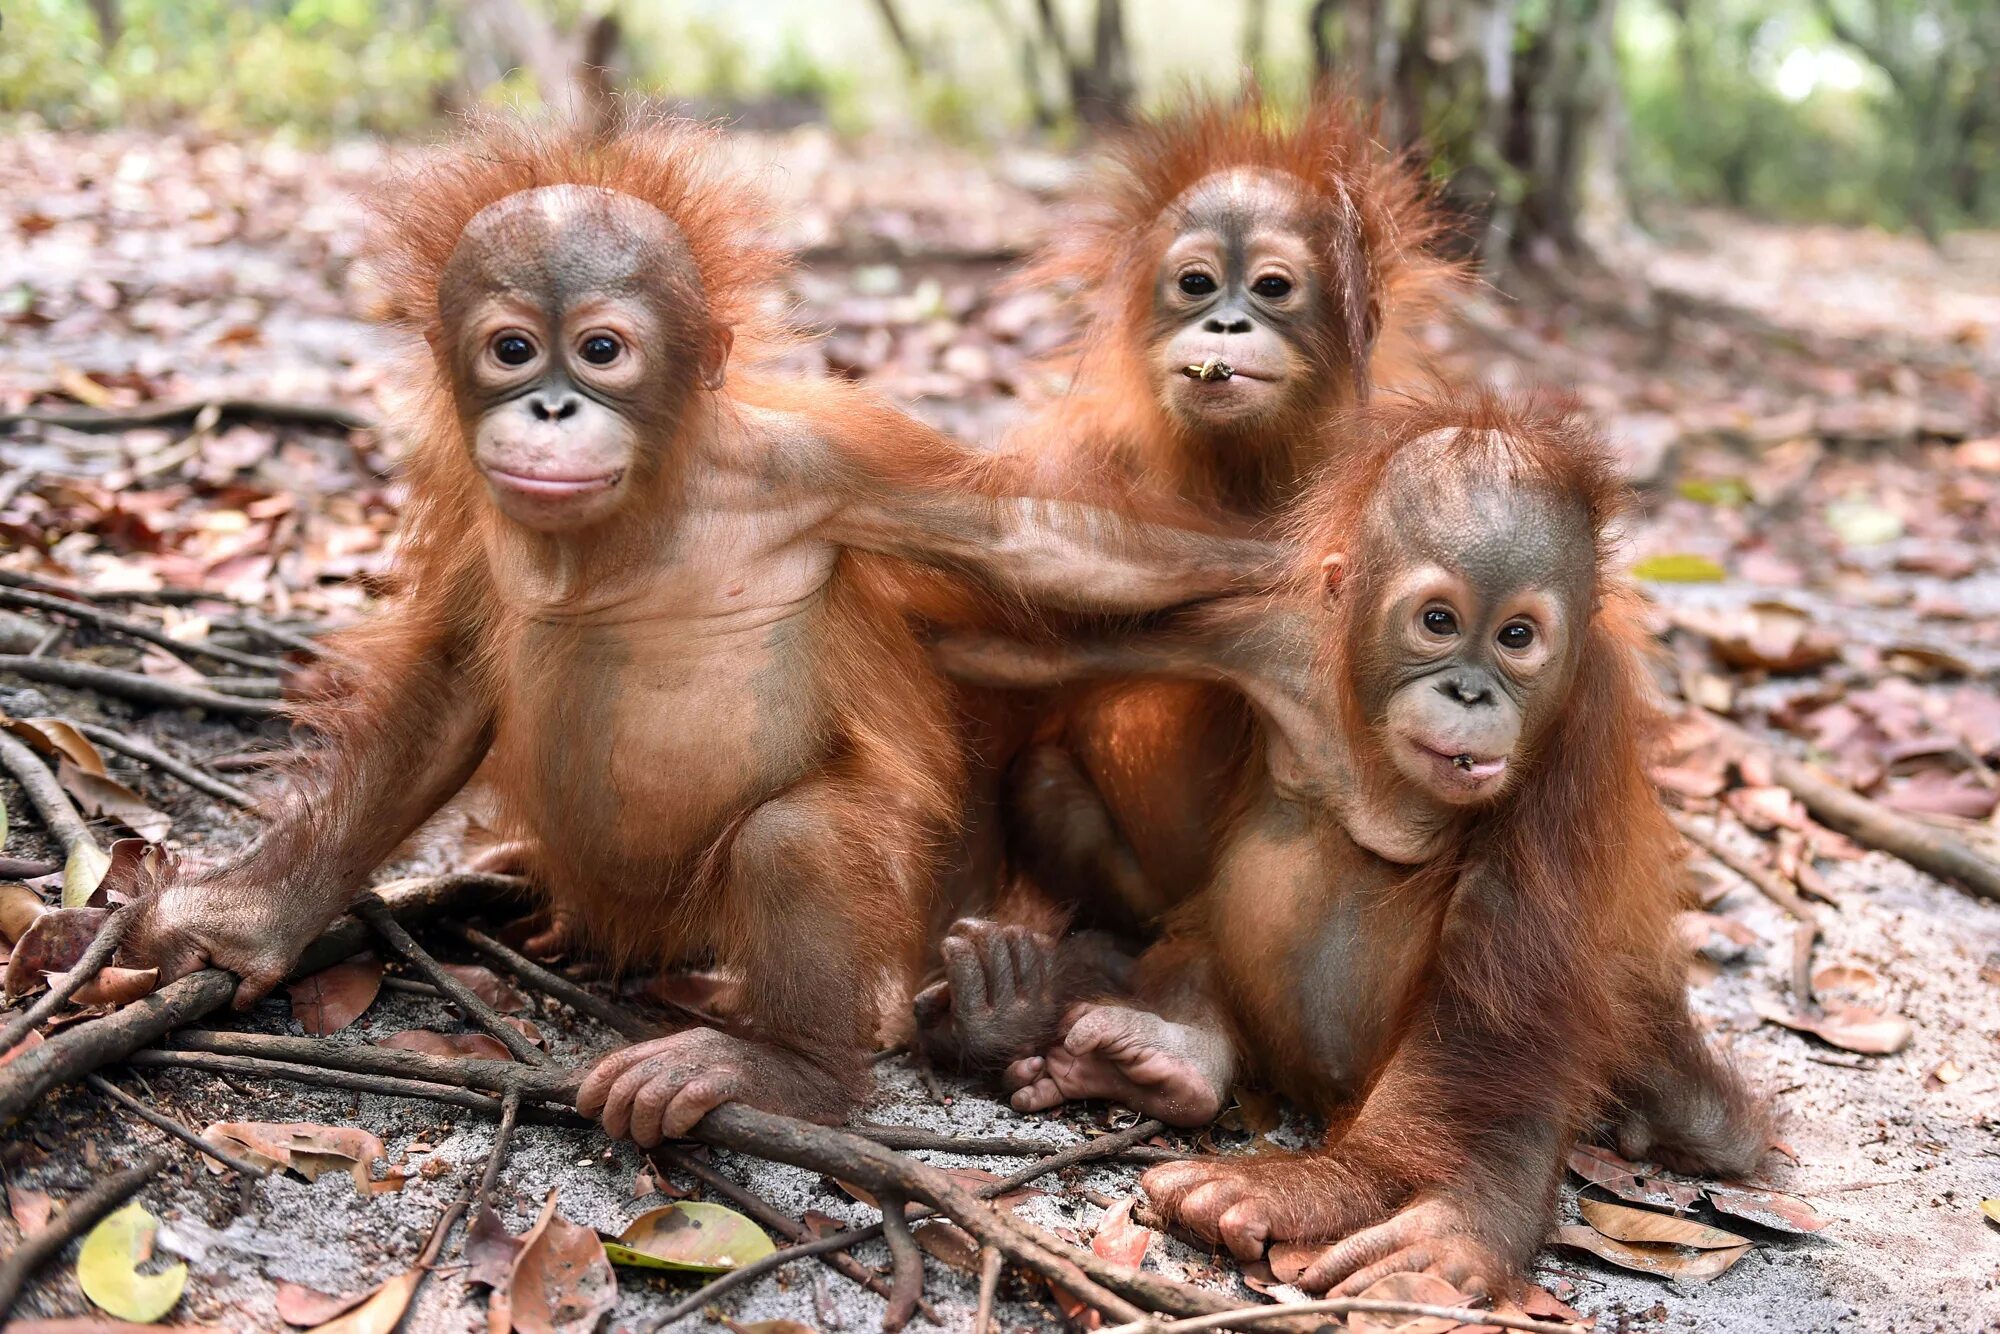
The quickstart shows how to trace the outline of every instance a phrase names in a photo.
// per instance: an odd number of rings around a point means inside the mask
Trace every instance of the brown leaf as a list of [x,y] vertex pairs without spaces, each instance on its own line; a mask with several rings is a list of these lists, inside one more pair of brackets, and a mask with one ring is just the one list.
[[1778,1231],[1807,1234],[1818,1232],[1827,1226],[1827,1222],[1804,1200],[1766,1188],[1712,1182],[1702,1187],[1711,1205],[1717,1210]]
[[380,960],[365,957],[340,963],[291,984],[288,988],[293,1007],[293,1015],[310,1035],[324,1036],[343,1030],[369,1008],[379,993],[385,966]]
[[50,911],[49,906],[27,885],[17,882],[0,883],[0,937],[10,944],[20,939],[39,917]]
[[[217,1122],[203,1130],[202,1139],[262,1165],[289,1168],[312,1182],[327,1169],[347,1171],[359,1193],[367,1195],[401,1190],[407,1178],[391,1173],[379,1181],[370,1179],[371,1166],[378,1160],[386,1161],[386,1148],[378,1137],[358,1128],[299,1123]],[[204,1159],[212,1173],[225,1170],[219,1161]]]
[[276,1309],[280,1319],[294,1326],[308,1327],[320,1325],[339,1316],[369,1298],[370,1293],[363,1292],[339,1296],[328,1294],[300,1284],[284,1281],[277,1284]]
[[104,816],[118,821],[149,842],[158,842],[171,830],[171,818],[148,805],[134,790],[107,776],[89,772],[65,759],[58,762],[57,775],[60,784],[75,799],[80,810],[87,816]]
[[[158,984],[159,972],[158,968],[134,969],[106,966],[72,995],[72,1003],[79,1006],[118,1008],[150,995]],[[68,974],[52,974],[49,978],[50,987],[61,986]]]
[[1698,1188],[1645,1175],[1645,1168],[1598,1146],[1579,1144],[1570,1150],[1567,1159],[1569,1169],[1578,1176],[1629,1201],[1680,1211],[1692,1208],[1699,1198]]
[[1761,1018],[1816,1037],[1845,1050],[1872,1055],[1888,1055],[1902,1050],[1914,1036],[1912,1026],[1903,1018],[1866,1007],[1836,1003],[1823,1007],[1824,1013],[1813,1015],[1788,1010],[1773,1000],[1754,996],[1751,1006]]
[[30,1031],[16,1046],[0,1054],[0,1068],[4,1066],[23,1054],[42,1044],[45,1040],[39,1031]]
[[1971,772],[1926,768],[1905,778],[1891,780],[1881,798],[1884,804],[1894,809],[1917,814],[1942,815],[1971,820],[1986,820],[2000,803],[2000,793],[1986,786]]
[[1135,1201],[1129,1198],[1120,1201],[1108,1211],[1100,1222],[1091,1242],[1091,1248],[1094,1253],[1112,1262],[1137,1268],[1141,1265],[1156,1234],[1152,1230],[1132,1220],[1132,1213]]
[[1675,608],[1669,613],[1673,624],[1707,639],[1716,658],[1734,670],[1758,670],[1784,674],[1801,674],[1840,658],[1840,640],[1815,624],[1810,615],[1783,602],[1759,601],[1733,611],[1705,608]]
[[[1371,1285],[1359,1295],[1362,1299],[1451,1307],[1465,1307],[1469,1299],[1446,1280],[1431,1274],[1404,1272],[1391,1274]],[[1363,1312],[1355,1312],[1347,1317],[1348,1328],[1356,1334],[1385,1334],[1388,1330],[1401,1334],[1441,1334],[1461,1327],[1462,1322],[1448,1318]]]
[[444,964],[443,970],[472,991],[476,996],[494,1009],[503,1013],[518,1013],[529,1008],[527,999],[511,985],[488,968],[478,965]]
[[1281,1283],[1295,1285],[1307,1270],[1331,1249],[1335,1243],[1288,1242],[1274,1243],[1269,1249],[1267,1255],[1273,1275]]
[[1622,1242],[1581,1225],[1566,1225],[1559,1228],[1551,1240],[1556,1244],[1589,1252],[1617,1266],[1689,1284],[1706,1283],[1723,1273],[1752,1248],[1748,1243],[1727,1249],[1697,1250],[1654,1244],[1637,1244]]
[[506,1327],[524,1334],[588,1334],[616,1302],[616,1276],[596,1233],[560,1217],[555,1211],[556,1192],[551,1191],[539,1220],[525,1238],[513,1269],[504,1304],[500,1289],[495,1289],[490,1307],[505,1305]]
[[942,1219],[932,1219],[917,1224],[912,1230],[913,1237],[925,1252],[949,1268],[966,1275],[975,1276],[980,1272],[980,1246],[976,1239],[954,1224]]
[[1268,1259],[1260,1259],[1240,1265],[1240,1276],[1247,1287],[1261,1295],[1275,1297],[1277,1288],[1281,1286],[1282,1281],[1277,1278]]
[[497,1214],[482,1202],[467,1235],[462,1254],[468,1266],[464,1276],[466,1283],[505,1289],[523,1241],[509,1233]]
[[384,1283],[353,1309],[317,1327],[314,1334],[393,1334],[402,1321],[411,1300],[427,1270],[415,1268]]
[[1746,1238],[1685,1218],[1588,1199],[1579,1199],[1578,1206],[1585,1220],[1599,1232],[1620,1241],[1685,1246],[1701,1249],[1720,1249],[1749,1244]]
[[15,944],[5,972],[4,991],[9,998],[39,985],[44,974],[65,972],[74,967],[93,941],[109,915],[109,910],[100,908],[52,909],[38,917]]
[[10,1182],[7,1187],[9,1211],[15,1223],[24,1235],[40,1231],[47,1223],[52,1211],[51,1199],[45,1192]]
[[481,1033],[446,1034],[421,1029],[401,1031],[379,1040],[372,1045],[444,1057],[463,1057],[480,1060],[512,1061],[513,1056],[504,1045],[492,1037]]

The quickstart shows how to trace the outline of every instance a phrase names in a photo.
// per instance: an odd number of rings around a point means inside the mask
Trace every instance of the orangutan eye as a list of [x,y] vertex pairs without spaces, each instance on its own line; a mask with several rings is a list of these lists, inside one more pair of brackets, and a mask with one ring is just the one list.
[[1423,612],[1422,621],[1424,629],[1433,636],[1442,638],[1455,636],[1458,632],[1458,624],[1456,618],[1450,611],[1443,608],[1433,607]]
[[585,361],[598,366],[606,365],[617,359],[623,347],[617,338],[607,334],[598,334],[590,337],[582,344],[581,354]]
[[1535,641],[1535,633],[1533,627],[1526,623],[1516,621],[1503,626],[1498,635],[1498,641],[1503,647],[1516,652],[1524,650]]
[[1267,275],[1258,279],[1253,285],[1253,291],[1260,297],[1271,300],[1281,299],[1292,291],[1293,285],[1289,279],[1279,275]]
[[1213,293],[1216,289],[1216,283],[1212,275],[1199,271],[1190,271],[1179,278],[1179,287],[1184,293],[1195,296],[1201,296]]
[[491,345],[493,354],[498,361],[507,366],[519,366],[533,359],[535,352],[534,343],[518,332],[508,331],[496,336]]

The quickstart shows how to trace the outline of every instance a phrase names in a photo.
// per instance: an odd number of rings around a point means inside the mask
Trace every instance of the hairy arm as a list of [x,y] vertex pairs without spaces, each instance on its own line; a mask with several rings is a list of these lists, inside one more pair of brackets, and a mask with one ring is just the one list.
[[267,808],[268,826],[257,844],[217,870],[164,884],[138,904],[139,919],[125,949],[142,961],[159,965],[168,979],[211,964],[239,974],[238,1006],[248,1005],[280,980],[304,947],[361,892],[368,875],[466,782],[487,750],[492,711],[470,681],[432,607],[404,606],[384,613],[342,644],[357,665],[339,670],[334,696],[304,706],[301,716],[318,738],[290,767],[283,790]]
[[1032,477],[1024,460],[977,454],[883,405],[861,401],[834,418],[824,437],[828,478],[840,500],[823,533],[838,544],[962,572],[1027,603],[1074,611],[1145,612],[1263,586],[1283,569],[1284,550],[1273,543],[1200,531],[1174,523],[1193,520],[1188,513],[1107,490],[1055,493]]

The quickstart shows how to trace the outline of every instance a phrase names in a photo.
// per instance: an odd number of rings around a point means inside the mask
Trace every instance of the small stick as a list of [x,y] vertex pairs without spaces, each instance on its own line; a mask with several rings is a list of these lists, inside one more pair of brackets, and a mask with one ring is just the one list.
[[288,649],[338,662],[352,662],[350,658],[329,649],[312,636],[268,621],[244,611],[234,616],[219,618],[212,623],[225,628],[238,629],[261,635]]
[[882,1221],[892,1261],[892,1294],[882,1321],[883,1334],[895,1334],[907,1325],[923,1295],[924,1272],[921,1253],[911,1231],[906,1213],[907,1201],[900,1196],[889,1194],[881,1197]]
[[507,1091],[502,1101],[501,1113],[492,1148],[489,1154],[479,1189],[479,1198],[482,1208],[490,1208],[492,1194],[509,1146],[509,1142],[520,1111],[521,1097],[519,1089]]
[[137,619],[106,610],[96,605],[23,589],[0,588],[0,604],[26,608],[65,616],[156,645],[180,657],[193,653],[219,661],[268,673],[282,671],[286,664],[267,656],[251,654],[199,641],[178,640],[157,628]]
[[[801,1243],[719,1277],[679,1305],[659,1323],[665,1324],[692,1312],[731,1289],[797,1259],[846,1250],[885,1235],[886,1213],[884,1221],[838,1232],[807,1243],[802,1227],[796,1235],[783,1227],[777,1228]],[[1089,1160],[1115,1158],[1132,1145],[1161,1132],[1162,1123],[1148,1119],[1122,1131],[1073,1144],[1004,1179],[980,1186],[973,1194],[982,1201],[1000,1197],[1044,1175]],[[688,1159],[684,1163],[689,1172],[707,1183],[711,1175]],[[920,1206],[907,1212],[907,1221],[929,1217],[934,1211]],[[870,1284],[871,1290],[881,1290],[877,1284]],[[873,1127],[877,1132],[892,1128]],[[965,1141],[949,1141],[956,1146]]]
[[[975,1156],[1035,1157],[1051,1152],[1051,1146],[1044,1142],[1021,1138],[990,1138],[958,1137],[925,1130],[864,1124],[849,1127],[850,1132],[889,1148],[901,1151],[934,1151]],[[1143,1144],[1148,1135],[1139,1137],[1113,1156],[1119,1162],[1151,1164],[1184,1160],[1194,1155],[1187,1152]],[[1154,1121],[1154,1133],[1164,1128]],[[1086,1140],[1085,1144],[1097,1144],[1099,1140]]]
[[62,870],[62,863],[7,856],[0,856],[0,879],[13,880],[32,879]]
[[98,847],[85,822],[62,788],[55,774],[33,748],[12,733],[0,731],[0,766],[20,783],[42,823],[69,855],[80,845]]
[[1798,922],[1794,945],[1792,988],[1801,1005],[1815,1003],[1810,980],[1812,951],[1822,933],[1822,927],[1817,914],[1800,893],[1775,872],[1736,852],[1682,814],[1672,813],[1673,821],[1686,838],[1707,855],[1748,881],[1767,897],[1791,914]]
[[393,1048],[327,1042],[318,1038],[196,1030],[176,1034],[173,1049],[281,1061],[301,1065],[503,1093],[518,1091],[527,1102],[565,1104],[573,1101],[577,1085],[576,1074],[556,1066],[528,1067],[508,1061],[439,1056]]
[[71,721],[70,725],[89,739],[143,762],[177,779],[192,788],[245,809],[254,809],[259,804],[256,798],[243,790],[220,780],[181,760],[148,742],[93,723]]
[[661,1035],[661,1030],[606,1000],[590,992],[488,935],[460,922],[443,923],[445,930],[476,951],[497,963],[531,986],[551,996],[579,1013],[595,1019],[634,1041],[646,1041]]
[[498,1117],[504,1110],[503,1100],[448,1085],[240,1056],[151,1048],[129,1053],[125,1063],[136,1068],[185,1068],[218,1075],[236,1075],[283,1080],[313,1086],[441,1102]]
[[70,409],[33,409],[0,413],[0,427],[22,424],[53,426],[84,432],[113,431],[190,422],[209,414],[213,421],[256,419],[346,431],[374,429],[373,420],[331,404],[231,397],[112,410],[86,408]]
[[1540,1334],[1589,1334],[1583,1325],[1564,1322],[1550,1322],[1469,1308],[1361,1298],[1339,1298],[1305,1302],[1265,1305],[1176,1320],[1147,1317],[1101,1330],[1101,1334],[1186,1334],[1292,1319],[1300,1316],[1370,1313],[1451,1321],[1470,1326],[1491,1326]]
[[226,696],[270,700],[280,700],[283,696],[283,681],[276,677],[239,677],[211,676],[207,678],[209,688]]
[[0,655],[0,672],[10,672],[30,680],[107,693],[145,703],[169,707],[195,707],[215,713],[260,718],[280,716],[285,708],[279,701],[233,695],[158,678],[59,659],[44,659],[21,655]]
[[417,1262],[417,1267],[429,1269],[434,1266],[448,1239],[452,1227],[467,1210],[472,1198],[472,1189],[467,1187],[462,1190],[434,1228]]
[[395,919],[380,899],[369,893],[355,903],[353,911],[383,938],[385,942],[432,983],[476,1025],[501,1042],[516,1059],[528,1065],[548,1065],[551,1057],[540,1050],[460,981],[442,968]]
[[64,1246],[136,1193],[165,1164],[164,1156],[153,1153],[132,1167],[102,1178],[93,1187],[69,1202],[40,1231],[22,1240],[0,1264],[0,1319],[6,1318],[26,1283],[38,1267],[61,1251]]
[[127,1111],[209,1157],[248,1177],[264,1178],[268,1170],[206,1142],[186,1125],[149,1107],[100,1075],[93,1073],[86,1076],[84,1082],[92,1089],[109,1098]]
[[12,1019],[0,1032],[0,1053],[11,1052],[41,1023],[61,1009],[73,995],[100,972],[113,958],[132,917],[123,911],[115,911],[105,921],[77,963],[27,1009]]
[[1938,878],[1959,884],[1977,895],[2000,903],[2000,864],[1978,852],[1969,843],[1942,830],[1927,827],[1857,792],[1769,744],[1731,721],[1703,710],[1701,714],[1727,735],[1769,757],[1774,781],[1794,794],[1815,818],[1864,844],[1886,852]]
[[382,978],[381,985],[386,990],[438,999],[444,998],[444,993],[431,983],[390,975]]
[[974,1325],[974,1334],[992,1334],[994,1309],[998,1283],[1002,1270],[1002,1258],[998,1250],[991,1247],[982,1247],[980,1254],[980,1267],[977,1310]]
[[35,590],[67,598],[97,603],[143,600],[168,605],[184,605],[207,599],[228,601],[222,594],[195,589],[167,588],[149,591],[129,590],[98,591],[69,582],[0,568],[0,586]]
[[[656,1170],[661,1170],[662,1164],[690,1175],[710,1190],[726,1198],[761,1225],[786,1237],[794,1243],[806,1243],[815,1239],[809,1228],[743,1187],[731,1178],[670,1145],[663,1145],[650,1152]],[[880,1277],[845,1253],[836,1250],[821,1255],[822,1263],[851,1280],[887,1299],[891,1296],[891,1289]],[[940,1323],[927,1303],[920,1303],[919,1308],[931,1323]],[[704,1301],[720,1294],[703,1292]]]

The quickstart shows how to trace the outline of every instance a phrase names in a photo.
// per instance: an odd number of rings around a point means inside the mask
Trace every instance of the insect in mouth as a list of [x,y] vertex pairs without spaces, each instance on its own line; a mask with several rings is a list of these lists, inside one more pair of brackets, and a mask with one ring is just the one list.
[[1208,382],[1228,380],[1235,375],[1234,368],[1217,357],[1209,357],[1201,363],[1185,366],[1181,372],[1188,378]]
[[1462,771],[1470,771],[1474,766],[1473,757],[1468,754],[1460,754],[1453,757],[1452,762],[1455,767]]

